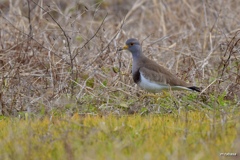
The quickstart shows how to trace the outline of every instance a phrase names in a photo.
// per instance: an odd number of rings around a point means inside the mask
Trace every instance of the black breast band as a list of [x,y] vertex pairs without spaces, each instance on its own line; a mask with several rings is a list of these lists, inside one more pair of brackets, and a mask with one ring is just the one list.
[[137,83],[141,81],[140,73],[139,70],[133,74],[133,79],[135,83]]

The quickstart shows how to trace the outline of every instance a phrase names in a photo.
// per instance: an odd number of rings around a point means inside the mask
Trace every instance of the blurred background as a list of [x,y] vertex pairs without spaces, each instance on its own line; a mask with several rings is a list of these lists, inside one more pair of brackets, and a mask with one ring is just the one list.
[[[75,113],[106,114],[110,113],[117,114],[147,111],[152,112],[159,112],[159,107],[168,111],[180,106],[204,107],[221,106],[219,99],[227,100],[239,107],[240,91],[240,1],[236,0],[228,1],[217,0],[213,1],[200,0],[169,0],[165,1],[157,0],[140,0],[134,1],[112,0],[84,0],[80,1],[52,0],[1,0],[0,5],[1,14],[0,20],[0,99],[1,115],[20,115],[26,113],[48,114],[53,113],[63,113],[71,114]],[[157,102],[151,99],[138,100],[139,96],[147,94],[134,84],[131,75],[131,68],[132,58],[129,52],[117,52],[118,48],[122,46],[128,38],[137,38],[142,44],[145,55],[163,65],[180,78],[202,88],[204,92],[199,95],[179,92],[173,93],[175,97],[182,98],[187,97],[184,101],[178,101],[176,105],[174,99],[167,99],[161,102]]]

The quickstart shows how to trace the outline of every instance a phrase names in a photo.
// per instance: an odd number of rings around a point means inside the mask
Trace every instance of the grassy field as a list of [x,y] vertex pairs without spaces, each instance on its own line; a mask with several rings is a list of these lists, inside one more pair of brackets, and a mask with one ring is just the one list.
[[[177,1],[143,0],[132,1],[112,0],[87,0],[77,1],[55,0],[51,1],[43,0],[1,0],[0,5],[0,154],[0,159],[47,159],[197,159],[239,159],[240,153],[240,27],[240,4],[239,0],[227,1],[218,0],[214,1],[182,0]],[[128,38],[136,38],[140,40],[145,55],[163,65],[180,78],[201,88],[201,93],[178,91],[155,94],[155,97],[140,89],[133,82],[131,75],[132,56],[127,52],[117,52],[118,48],[122,46]]]
[[[142,116],[138,115],[126,116],[120,116],[118,117],[111,115],[105,117],[95,116],[86,116],[82,117],[77,114],[70,118],[62,116],[52,117],[46,117],[41,119],[29,120],[10,119],[6,118],[0,121],[1,133],[0,131],[1,142],[0,159],[33,159],[125,159],[225,159],[239,158],[240,137],[236,138],[239,133],[239,114],[234,117],[220,113],[210,112],[205,113],[201,112],[190,111],[188,112],[182,112],[178,114],[158,115],[150,115]],[[223,156],[224,153],[231,153],[235,156]],[[221,121],[225,118],[225,122]]]

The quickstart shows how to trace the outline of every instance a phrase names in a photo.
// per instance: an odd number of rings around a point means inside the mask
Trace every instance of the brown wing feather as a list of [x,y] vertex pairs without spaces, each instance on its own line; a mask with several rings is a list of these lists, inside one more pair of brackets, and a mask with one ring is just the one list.
[[160,84],[164,84],[174,86],[184,86],[186,87],[190,86],[190,85],[183,81],[181,79],[174,75],[172,73],[162,66],[153,61],[148,59],[145,56],[140,63],[141,63],[139,70],[143,75],[147,77],[151,77],[151,80],[155,82]]

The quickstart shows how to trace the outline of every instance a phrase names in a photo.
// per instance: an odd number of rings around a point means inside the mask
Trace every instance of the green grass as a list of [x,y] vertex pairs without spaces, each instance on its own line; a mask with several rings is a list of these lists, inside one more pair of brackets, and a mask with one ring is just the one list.
[[76,113],[71,117],[64,116],[39,118],[28,118],[28,120],[2,117],[0,123],[0,148],[0,159],[26,159],[195,159],[219,159],[222,152],[231,152],[240,154],[234,144],[234,142],[239,135],[239,129],[240,125],[239,118],[239,113],[233,116],[229,115],[225,115],[225,122],[220,112],[209,111],[209,112],[190,111],[177,114],[153,115],[139,116],[141,115],[121,116],[120,117],[112,115],[102,117],[100,116],[88,116],[90,115],[80,116]]

